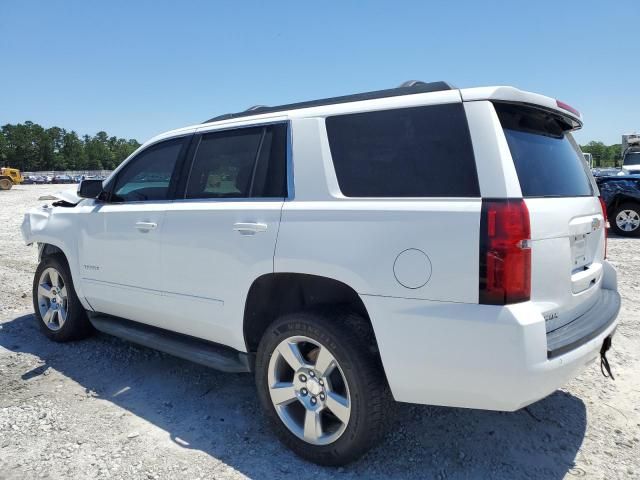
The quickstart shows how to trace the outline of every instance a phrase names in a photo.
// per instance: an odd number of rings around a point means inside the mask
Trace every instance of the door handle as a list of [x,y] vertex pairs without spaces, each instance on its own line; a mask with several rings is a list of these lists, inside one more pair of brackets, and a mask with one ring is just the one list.
[[138,230],[146,232],[154,229],[157,228],[157,223],[151,222],[136,222],[135,227]]
[[234,223],[233,230],[238,232],[243,235],[253,235],[253,234],[266,231],[268,227],[268,225],[264,223]]

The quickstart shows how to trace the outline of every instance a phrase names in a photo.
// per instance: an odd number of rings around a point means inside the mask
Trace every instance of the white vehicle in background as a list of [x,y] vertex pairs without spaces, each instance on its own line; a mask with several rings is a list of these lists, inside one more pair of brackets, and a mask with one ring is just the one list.
[[626,134],[622,136],[622,174],[640,174],[640,134]]
[[593,168],[593,157],[591,153],[583,153],[584,159],[586,163],[589,168]]
[[345,464],[363,454],[382,437],[389,423],[392,401],[509,411],[517,410],[550,394],[609,349],[620,305],[615,269],[606,261],[606,219],[596,186],[570,133],[582,125],[580,113],[558,100],[508,87],[456,89],[445,83],[408,82],[399,88],[276,107],[257,107],[163,134],[142,145],[106,181],[84,180],[79,187],[80,200],[68,200],[27,213],[21,228],[26,242],[39,244],[40,260],[33,282],[34,313],[44,334],[57,342],[81,338],[96,329],[225,371],[255,373],[258,398],[280,439],[300,456],[321,464]]

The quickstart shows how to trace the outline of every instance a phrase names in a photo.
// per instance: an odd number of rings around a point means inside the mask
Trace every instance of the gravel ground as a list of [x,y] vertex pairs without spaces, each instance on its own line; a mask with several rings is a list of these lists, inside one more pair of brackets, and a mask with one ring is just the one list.
[[30,291],[37,258],[35,247],[24,247],[18,230],[24,210],[37,205],[39,195],[60,190],[61,186],[19,186],[0,194],[0,437],[0,479],[69,478],[124,478],[128,479],[199,478],[401,478],[640,478],[640,309],[640,240],[610,238],[609,257],[618,268],[623,307],[610,358],[616,377],[615,383],[602,377],[597,365],[590,366],[579,378],[547,398],[515,413],[505,413],[399,404],[395,429],[383,444],[356,463],[341,469],[321,468],[300,460],[280,445],[269,432],[260,413],[251,376],[221,373],[103,335],[72,344],[53,344],[39,333],[32,314]]

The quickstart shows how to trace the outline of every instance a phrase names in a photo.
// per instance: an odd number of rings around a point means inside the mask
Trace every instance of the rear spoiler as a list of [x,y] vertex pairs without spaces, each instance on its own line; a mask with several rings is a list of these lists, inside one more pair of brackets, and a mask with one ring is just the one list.
[[538,107],[555,112],[570,120],[574,130],[583,127],[583,121],[582,116],[579,111],[564,102],[539,94],[524,91],[508,86],[498,86],[494,87],[482,87],[463,89],[459,90],[463,101],[481,101],[485,100],[524,104]]

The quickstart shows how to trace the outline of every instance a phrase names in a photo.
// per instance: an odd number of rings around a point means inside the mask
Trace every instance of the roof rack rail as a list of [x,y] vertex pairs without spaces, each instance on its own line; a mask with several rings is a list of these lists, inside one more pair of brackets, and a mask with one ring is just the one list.
[[334,97],[316,100],[294,103],[271,107],[262,105],[255,105],[244,111],[235,113],[229,113],[217,116],[203,122],[206,123],[243,117],[259,114],[299,109],[327,105],[344,103],[406,95],[451,90],[456,88],[449,83],[442,81],[430,82],[428,83],[416,80],[411,80],[402,83],[399,87],[388,89]]

